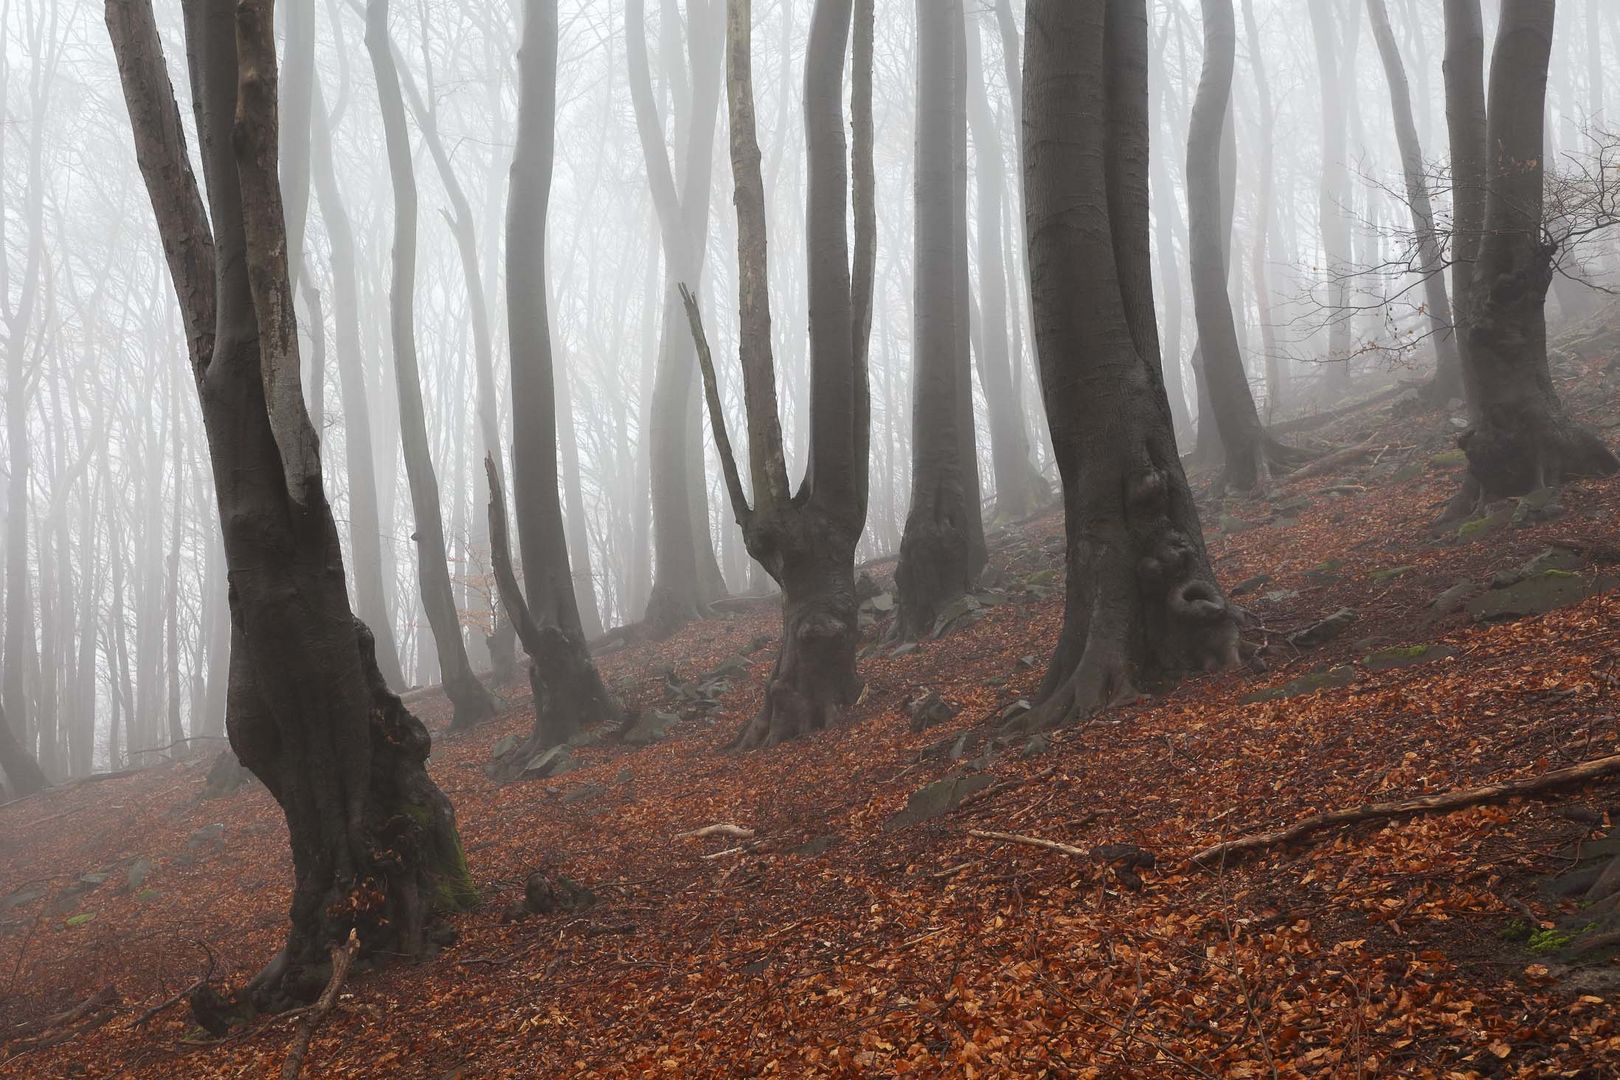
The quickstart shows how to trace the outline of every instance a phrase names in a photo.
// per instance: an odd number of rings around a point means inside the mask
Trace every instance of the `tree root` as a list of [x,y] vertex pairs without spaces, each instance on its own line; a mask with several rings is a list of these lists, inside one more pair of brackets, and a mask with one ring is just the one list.
[[1283,829],[1257,833],[1213,845],[1193,855],[1190,861],[1196,865],[1223,864],[1234,857],[1262,849],[1286,844],[1334,827],[1370,820],[1381,820],[1427,813],[1442,813],[1585,782],[1620,773],[1620,755],[1614,755],[1528,778],[1394,802],[1369,804],[1313,815]]

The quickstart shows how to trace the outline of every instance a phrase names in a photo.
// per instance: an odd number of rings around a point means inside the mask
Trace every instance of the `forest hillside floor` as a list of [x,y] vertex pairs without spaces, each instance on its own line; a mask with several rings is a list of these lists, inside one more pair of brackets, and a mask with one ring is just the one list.
[[[1620,1075],[1616,961],[1567,958],[1557,923],[1575,908],[1551,892],[1559,877],[1620,847],[1620,779],[1447,813],[1360,824],[1206,869],[1189,860],[1208,845],[1328,810],[1536,775],[1620,750],[1620,482],[1574,483],[1550,507],[1530,498],[1436,540],[1429,527],[1462,475],[1449,433],[1455,410],[1425,408],[1407,395],[1346,416],[1310,436],[1370,448],[1361,459],[1274,488],[1266,499],[1203,506],[1217,571],[1252,614],[1267,668],[1201,677],[1080,726],[995,747],[996,718],[1035,692],[1061,620],[1061,518],[1053,514],[998,532],[986,587],[940,639],[899,650],[867,635],[866,696],[843,726],[792,745],[736,756],[723,749],[757,704],[776,649],[779,614],[768,601],[602,657],[605,676],[642,715],[637,747],[612,740],[573,748],[559,774],[501,786],[485,776],[493,745],[532,723],[521,680],[497,722],[455,737],[437,692],[412,701],[436,733],[432,773],[454,802],[484,907],[453,919],[460,940],[427,963],[360,970],[312,1044],[304,1076],[445,1079],[560,1076],[1601,1077]],[[216,1041],[196,1029],[176,996],[202,976],[236,986],[264,964],[283,939],[291,876],[284,822],[263,788],[203,800],[206,756],[45,794],[0,808],[0,1077],[263,1077],[277,1075],[299,1019],[273,1017]],[[1560,354],[1557,381],[1577,414],[1620,443],[1620,366],[1602,335]],[[508,920],[528,873],[543,867],[589,887],[596,902],[576,912]],[[974,835],[975,830],[1059,842],[1078,854]]]

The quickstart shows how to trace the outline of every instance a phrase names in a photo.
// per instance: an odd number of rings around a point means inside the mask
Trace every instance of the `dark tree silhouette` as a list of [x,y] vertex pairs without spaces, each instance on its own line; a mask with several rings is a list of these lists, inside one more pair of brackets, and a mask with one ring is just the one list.
[[1086,716],[1131,696],[1137,688],[1179,672],[1231,665],[1238,657],[1237,617],[1214,581],[1192,498],[1177,453],[1161,371],[1149,269],[1147,37],[1146,0],[1077,4],[1069,0],[1032,0],[1028,7],[1024,111],[1026,216],[1036,329],[1047,412],[1064,490],[1067,583],[1064,627],[1036,708],[1019,722],[1033,728]]

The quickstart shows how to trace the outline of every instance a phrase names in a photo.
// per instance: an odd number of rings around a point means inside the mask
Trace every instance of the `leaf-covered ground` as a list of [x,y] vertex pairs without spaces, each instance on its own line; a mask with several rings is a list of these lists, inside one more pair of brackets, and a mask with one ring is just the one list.
[[[530,723],[521,688],[496,724],[436,743],[432,772],[457,805],[469,860],[489,902],[455,921],[460,940],[429,963],[361,971],[311,1049],[307,1077],[795,1076],[1620,1076],[1614,961],[1565,966],[1545,885],[1607,832],[1620,784],[1331,832],[1218,870],[1193,867],[1188,857],[1208,844],[1333,808],[1525,776],[1619,752],[1620,595],[1602,589],[1620,570],[1620,483],[1577,483],[1559,495],[1561,514],[1534,505],[1437,543],[1427,528],[1461,476],[1445,435],[1451,414],[1400,401],[1358,412],[1325,432],[1344,446],[1374,440],[1365,459],[1276,489],[1268,500],[1204,508],[1220,575],[1253,613],[1268,668],[1202,678],[1079,727],[990,752],[975,743],[1002,710],[1034,691],[1060,621],[1060,521],[1052,516],[1002,532],[984,602],[941,639],[900,654],[878,645],[863,663],[869,693],[845,726],[793,746],[731,757],[722,748],[757,703],[779,620],[768,604],[603,658],[607,678],[640,709],[681,712],[661,742],[579,748],[574,772],[501,787],[483,776],[493,743]],[[291,875],[282,821],[264,790],[200,802],[206,760],[57,791],[0,809],[0,1075],[22,1077],[266,1077],[278,1070],[297,1020],[275,1018],[216,1042],[193,1029],[181,1004],[142,1018],[205,972],[238,983],[262,966],[282,938]],[[1465,605],[1558,543],[1574,553],[1531,568],[1543,584],[1597,593],[1544,614],[1481,623]],[[590,886],[599,902],[584,914],[504,921],[528,871],[544,866]],[[1584,417],[1616,440],[1616,374],[1578,355],[1563,361],[1561,383]],[[895,828],[890,819],[932,781],[981,774],[975,795],[942,815]],[[1345,607],[1356,619],[1324,645],[1292,646],[1289,637]],[[1085,849],[1087,858],[973,836],[971,830],[1022,834]],[[110,1004],[53,1026],[26,1026],[108,989]],[[907,704],[933,691],[946,705],[918,732]],[[717,822],[752,829],[753,838],[677,836]],[[439,730],[448,719],[445,703],[434,693],[413,704]],[[1462,580],[1454,612],[1432,603]]]

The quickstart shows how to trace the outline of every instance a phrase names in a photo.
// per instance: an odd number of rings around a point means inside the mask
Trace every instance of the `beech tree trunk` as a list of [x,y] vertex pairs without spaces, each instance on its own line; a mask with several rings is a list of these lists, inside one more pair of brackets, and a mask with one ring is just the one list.
[[429,446],[415,338],[417,193],[401,89],[388,32],[389,0],[367,0],[365,42],[376,76],[394,195],[393,269],[390,290],[390,318],[404,460],[413,507],[419,583],[423,606],[433,637],[444,690],[454,706],[453,728],[463,730],[495,715],[496,701],[474,674],[467,655],[451,583],[438,484]]
[[918,104],[916,140],[912,452],[912,493],[895,574],[898,606],[895,634],[908,640],[929,634],[943,608],[972,590],[985,561],[971,405],[968,294],[962,286],[967,264],[966,160],[956,150],[966,142],[966,72],[963,9],[959,0],[918,0]]
[[339,395],[344,419],[351,556],[357,614],[373,631],[379,667],[390,687],[406,688],[384,582],[380,519],[370,406],[367,391],[359,319],[360,304],[352,227],[332,161],[330,122],[318,78],[313,88],[314,137],[312,142],[314,189],[328,239],[332,273]]
[[1274,206],[1276,135],[1276,113],[1262,41],[1254,14],[1252,0],[1244,0],[1243,11],[1250,66],[1258,105],[1256,128],[1260,150],[1255,209],[1255,234],[1251,248],[1250,266],[1257,303],[1266,378],[1265,421],[1269,422],[1288,397],[1285,358],[1280,354],[1276,338],[1274,309],[1275,301],[1270,279],[1271,248],[1276,214]]
[[[740,355],[749,438],[752,505],[730,445],[712,358],[695,298],[684,290],[687,315],[698,353],[710,419],[730,498],[749,551],[783,591],[783,641],[761,710],[738,735],[738,749],[774,745],[824,728],[858,699],[863,685],[856,671],[859,622],[853,563],[867,510],[870,402],[867,369],[876,246],[872,110],[873,0],[816,0],[807,43],[804,93],[808,175],[807,216],[811,375],[810,458],[799,492],[790,497],[777,399],[767,278],[767,236],[764,188],[755,121],[751,61],[751,0],[728,0],[726,68],[739,255]],[[853,25],[852,149],[846,162],[843,104],[844,70]],[[853,267],[848,226],[852,208],[855,231]]]
[[623,712],[605,688],[587,650],[575,594],[559,490],[557,410],[545,276],[546,228],[554,159],[558,23],[556,0],[527,0],[518,59],[519,106],[507,219],[507,297],[514,414],[514,477],[527,598],[520,593],[511,565],[501,480],[492,454],[485,459],[490,490],[489,529],[495,574],[503,605],[529,656],[535,715],[533,735],[496,765],[506,774],[515,777],[535,754],[565,741],[585,726],[619,720]]
[[[276,66],[269,3],[245,0],[234,6],[187,0],[183,13],[209,202],[206,210],[191,167],[149,0],[107,0],[106,13],[136,146],[186,328],[210,452],[230,575],[233,647],[228,728],[232,747],[277,800],[288,822],[295,876],[288,943],[247,989],[247,1000],[263,1009],[311,1000],[325,983],[328,948],[355,930],[370,953],[416,955],[426,950],[432,914],[476,901],[450,805],[426,773],[429,733],[385,686],[375,664],[371,634],[350,613],[335,522],[324,494],[317,448],[299,386],[298,350],[276,166]],[[220,995],[199,990],[192,1005],[210,1023],[223,1018]]]
[[1237,660],[1237,619],[1214,581],[1194,504],[1178,457],[1160,368],[1149,266],[1147,39],[1146,0],[1077,4],[1067,0],[1029,0],[1026,35],[1025,100],[1025,200],[1036,328],[1046,404],[1064,490],[1067,581],[1064,628],[1043,685],[1040,704],[1019,722],[1028,729],[1083,718],[1175,673],[1231,665]]
[[1466,340],[1464,380],[1476,422],[1459,440],[1469,459],[1467,502],[1521,494],[1577,476],[1608,475],[1620,470],[1620,462],[1598,437],[1569,418],[1553,386],[1548,364],[1545,305],[1557,246],[1545,234],[1543,217],[1545,96],[1555,13],[1555,0],[1504,0],[1491,67],[1487,117],[1483,235],[1475,257]]
[[1190,237],[1189,248],[1195,313],[1210,405],[1224,454],[1226,484],[1246,492],[1264,485],[1269,478],[1265,434],[1249,387],[1228,289],[1228,267],[1221,153],[1223,130],[1230,109],[1236,46],[1235,18],[1231,0],[1203,0],[1204,66],[1191,116],[1187,156],[1187,179]]
[[1417,259],[1416,271],[1423,276],[1424,291],[1437,368],[1429,391],[1436,400],[1447,401],[1461,391],[1461,357],[1456,343],[1450,299],[1445,283],[1443,260],[1436,231],[1427,171],[1412,111],[1411,96],[1404,65],[1383,0],[1367,0],[1368,12],[1389,85],[1395,131],[1401,155],[1408,205],[1411,214]]
[[1336,15],[1337,0],[1307,0],[1316,53],[1322,106],[1322,176],[1318,194],[1319,222],[1327,259],[1326,282],[1328,333],[1328,351],[1323,379],[1328,404],[1347,387],[1353,313],[1350,309],[1350,226],[1346,208],[1349,194],[1348,141],[1349,119],[1345,101],[1346,87]]

